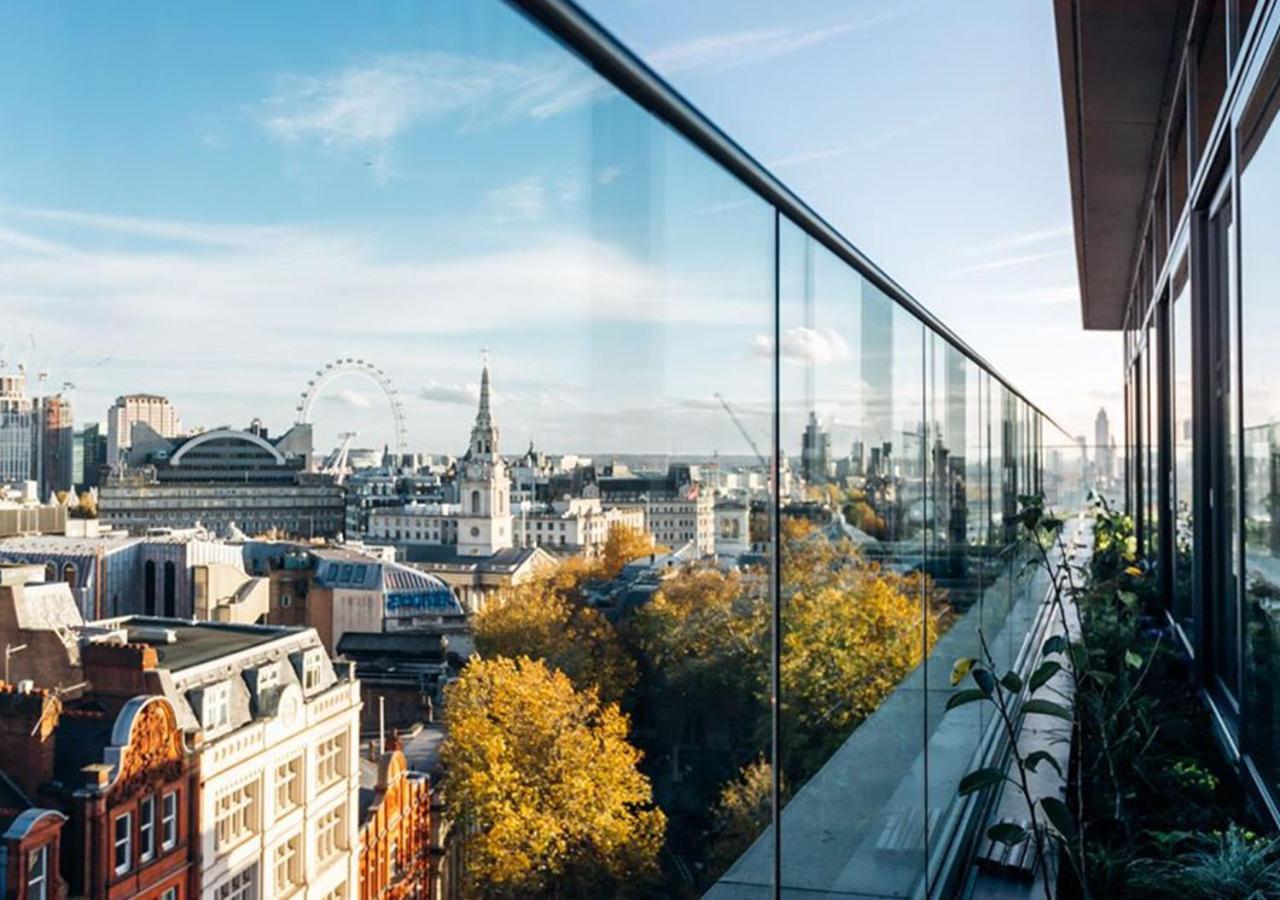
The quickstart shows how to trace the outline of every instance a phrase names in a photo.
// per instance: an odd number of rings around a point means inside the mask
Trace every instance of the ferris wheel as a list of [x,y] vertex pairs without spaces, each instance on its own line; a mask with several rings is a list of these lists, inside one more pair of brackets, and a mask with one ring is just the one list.
[[296,407],[298,424],[312,424],[312,407],[317,397],[335,380],[346,375],[359,375],[373,382],[382,392],[388,401],[394,424],[394,447],[397,457],[402,456],[407,450],[407,435],[404,412],[399,396],[389,377],[383,370],[362,359],[348,357],[338,359],[316,370],[314,377],[308,381],[306,389],[300,395],[300,404]]

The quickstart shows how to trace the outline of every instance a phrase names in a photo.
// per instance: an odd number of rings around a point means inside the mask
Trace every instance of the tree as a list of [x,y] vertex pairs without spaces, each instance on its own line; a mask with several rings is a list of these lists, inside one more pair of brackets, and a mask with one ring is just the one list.
[[600,575],[605,578],[616,578],[627,564],[638,558],[652,554],[668,552],[668,548],[656,544],[649,533],[623,524],[614,524],[609,530],[599,561]]
[[561,567],[519,584],[509,592],[504,602],[489,605],[476,615],[473,624],[477,650],[484,658],[525,656],[545,661],[547,665],[566,674],[579,690],[595,687],[605,701],[620,702],[635,683],[636,667],[619,640],[614,629],[597,610],[582,605],[570,598],[578,591],[584,570],[577,566]]
[[[770,823],[772,808],[772,766],[761,756],[743,767],[738,776],[724,786],[712,814],[712,843],[707,857],[714,877],[719,877],[742,854]],[[783,802],[787,798],[784,789]]]
[[[638,727],[652,763],[657,795],[668,811],[704,817],[726,781],[765,747],[768,721],[768,642],[770,615],[767,584],[757,575],[724,574],[711,567],[690,567],[666,579],[651,599],[636,610],[625,632],[640,662],[642,674],[637,702]],[[675,828],[672,840],[682,845],[676,851],[706,844],[698,835],[706,823],[695,823],[689,834]],[[679,771],[678,782],[670,775]]]
[[800,784],[821,766],[857,725],[871,714],[928,653],[951,621],[942,597],[927,577],[917,573],[902,575],[868,560],[847,540],[832,542],[805,522],[788,521],[783,549],[783,630],[781,666],[783,731],[786,736],[782,768],[790,783]]
[[655,870],[665,828],[665,815],[653,806],[649,781],[636,769],[642,754],[628,743],[629,720],[614,704],[601,704],[594,689],[576,691],[568,677],[536,660],[500,658],[471,660],[458,680],[446,688],[446,737],[441,758],[448,773],[445,790],[448,813],[467,840],[467,897],[616,896],[636,887]]

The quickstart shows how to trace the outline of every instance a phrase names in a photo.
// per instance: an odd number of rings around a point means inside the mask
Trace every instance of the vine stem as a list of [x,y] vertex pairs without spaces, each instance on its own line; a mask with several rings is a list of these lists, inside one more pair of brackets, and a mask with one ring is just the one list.
[[[1028,809],[1037,863],[1044,877],[1045,892],[1047,900],[1052,900],[1053,896],[1051,874],[1047,867],[1043,845],[1043,836],[1039,824],[1033,797],[1027,780],[1023,757],[1018,747],[1018,729],[1015,728],[1002,691],[1002,685],[997,681],[993,688],[993,702],[999,714],[1007,736],[1014,764],[1018,772],[1018,781],[1016,785],[1020,790]],[[978,633],[983,655],[993,678],[995,671],[994,659],[989,650],[984,633],[979,628]]]

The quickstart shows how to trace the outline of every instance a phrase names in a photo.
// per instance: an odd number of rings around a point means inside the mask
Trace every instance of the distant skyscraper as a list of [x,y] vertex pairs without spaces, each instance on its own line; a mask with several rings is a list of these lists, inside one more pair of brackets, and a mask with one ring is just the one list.
[[803,477],[809,484],[823,484],[829,480],[831,471],[831,443],[830,434],[821,428],[816,413],[811,412],[802,439],[802,447],[801,460]]
[[39,398],[36,404],[35,417],[38,427],[35,433],[36,447],[34,458],[36,465],[35,479],[38,483],[40,496],[45,499],[54,492],[70,490],[72,486],[74,445],[73,412],[70,400],[59,394]]
[[1109,426],[1109,418],[1105,408],[1100,408],[1095,419],[1095,461],[1099,477],[1108,479],[1112,478],[1112,443]]
[[162,396],[146,394],[132,394],[119,397],[108,411],[107,464],[115,470],[123,461],[123,457],[132,444],[132,426],[136,423],[143,422],[164,438],[172,438],[181,434],[181,422],[175,409],[168,399]]
[[33,474],[34,424],[33,403],[27,395],[25,374],[20,372],[16,374],[0,374],[0,484],[26,481],[31,479]]
[[99,486],[100,482],[100,471],[106,461],[107,436],[101,433],[101,424],[96,422],[86,425],[84,429],[75,433],[73,449],[72,482],[77,491]]

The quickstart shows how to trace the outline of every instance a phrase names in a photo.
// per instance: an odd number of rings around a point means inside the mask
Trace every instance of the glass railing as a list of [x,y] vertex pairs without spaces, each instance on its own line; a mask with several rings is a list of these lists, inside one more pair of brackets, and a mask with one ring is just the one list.
[[[93,420],[129,390],[168,396],[188,429],[238,423],[257,438],[234,438],[262,465],[305,454],[308,469],[271,494],[285,505],[365,458],[372,476],[344,481],[350,520],[405,563],[449,581],[487,664],[529,656],[566,675],[584,725],[610,752],[536,759],[520,750],[556,744],[558,724],[528,714],[518,730],[485,732],[448,700],[498,704],[497,693],[446,691],[434,715],[450,726],[443,785],[468,895],[536,893],[555,880],[564,896],[807,896],[902,897],[944,892],[972,824],[973,802],[956,799],[959,779],[990,747],[992,724],[982,703],[943,716],[952,662],[987,643],[1000,666],[1017,661],[1044,590],[1022,567],[1009,515],[1035,491],[1067,509],[1093,486],[1077,445],[879,269],[567,2],[475,2],[239,9],[235,28],[254,43],[208,41],[219,15],[157,5],[102,24],[102,54],[62,48],[80,64],[39,70],[60,82],[38,110],[14,111],[14,134],[68,134],[54,158],[10,146],[0,227],[12,291],[59,315],[60,328],[22,311],[13,330],[68,349],[51,364],[75,371],[77,414]],[[104,518],[114,495],[144,529],[150,514],[212,522],[213,506],[257,502],[235,484],[186,485],[168,459],[181,435],[146,435],[131,448],[141,477],[172,481],[165,510],[148,511],[162,492],[132,485],[128,463],[104,474]],[[285,520],[255,511],[274,539],[340,536],[293,533]],[[305,611],[275,595],[273,616],[304,625]],[[491,613],[533,598],[524,620]],[[526,671],[486,669],[489,687]],[[624,526],[646,534],[606,545]]]

